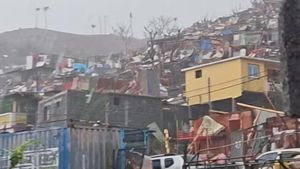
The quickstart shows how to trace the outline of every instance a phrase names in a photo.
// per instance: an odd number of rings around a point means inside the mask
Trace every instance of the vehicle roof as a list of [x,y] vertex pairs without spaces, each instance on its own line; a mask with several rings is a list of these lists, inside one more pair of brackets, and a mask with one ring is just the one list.
[[279,149],[270,151],[263,153],[256,158],[259,158],[264,155],[274,153],[290,152],[299,152],[300,154],[300,148],[293,148],[289,149]]
[[153,159],[157,159],[163,157],[167,157],[165,158],[170,157],[181,157],[184,155],[174,154],[161,154],[157,155],[154,155],[150,157]]

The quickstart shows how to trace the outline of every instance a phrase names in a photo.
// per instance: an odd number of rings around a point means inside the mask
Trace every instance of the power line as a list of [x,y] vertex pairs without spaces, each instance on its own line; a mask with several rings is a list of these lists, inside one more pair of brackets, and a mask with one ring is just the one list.
[[[249,76],[250,75],[245,75],[247,76],[244,76],[234,79],[228,81],[222,82],[215,84],[209,86],[212,87],[228,83],[238,80],[245,79],[243,78],[248,78]],[[206,87],[199,88],[193,89],[182,93],[187,93],[199,90],[206,89],[209,87],[207,85]],[[256,74],[252,75],[254,76],[259,75],[267,72],[265,71],[261,71],[263,72],[260,72]]]
[[187,98],[190,98],[198,96],[205,95],[207,94],[216,92],[228,89],[229,88],[244,84],[249,82],[254,81],[261,78],[267,77],[267,75],[263,75],[265,76],[261,76],[248,80],[249,81],[245,81],[241,83],[236,84],[222,88],[215,90],[205,93],[203,93],[195,95],[190,96]]

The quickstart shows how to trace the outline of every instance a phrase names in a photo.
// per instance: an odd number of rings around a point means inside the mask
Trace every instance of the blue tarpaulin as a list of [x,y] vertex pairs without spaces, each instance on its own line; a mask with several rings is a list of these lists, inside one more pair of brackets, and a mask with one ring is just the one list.
[[221,33],[221,35],[224,35],[222,36],[227,35],[232,35],[234,32],[230,29],[224,29]]
[[210,40],[208,39],[204,39],[200,41],[200,49],[201,49],[207,52],[211,51],[213,48],[213,47]]
[[86,72],[87,66],[87,65],[80,63],[73,63],[73,69],[77,72],[82,73]]

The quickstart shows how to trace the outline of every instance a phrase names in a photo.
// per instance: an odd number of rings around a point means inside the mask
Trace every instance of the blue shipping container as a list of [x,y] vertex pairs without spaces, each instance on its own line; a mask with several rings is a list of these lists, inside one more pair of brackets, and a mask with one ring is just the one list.
[[9,154],[13,149],[29,140],[37,141],[35,142],[39,143],[35,146],[30,146],[24,153],[23,162],[16,168],[19,169],[23,168],[30,169],[43,169],[47,168],[56,169],[88,169],[113,168],[113,163],[115,154],[119,148],[119,129],[103,128],[77,127],[75,128],[55,128],[40,130],[16,133],[0,134],[0,169],[7,169],[9,165]]

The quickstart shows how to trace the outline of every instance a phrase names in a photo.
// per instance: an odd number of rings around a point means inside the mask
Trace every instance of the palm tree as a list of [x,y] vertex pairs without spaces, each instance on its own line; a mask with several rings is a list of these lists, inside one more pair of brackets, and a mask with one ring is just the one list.
[[94,30],[96,27],[96,25],[94,24],[91,25],[92,31],[93,35],[94,34]]

